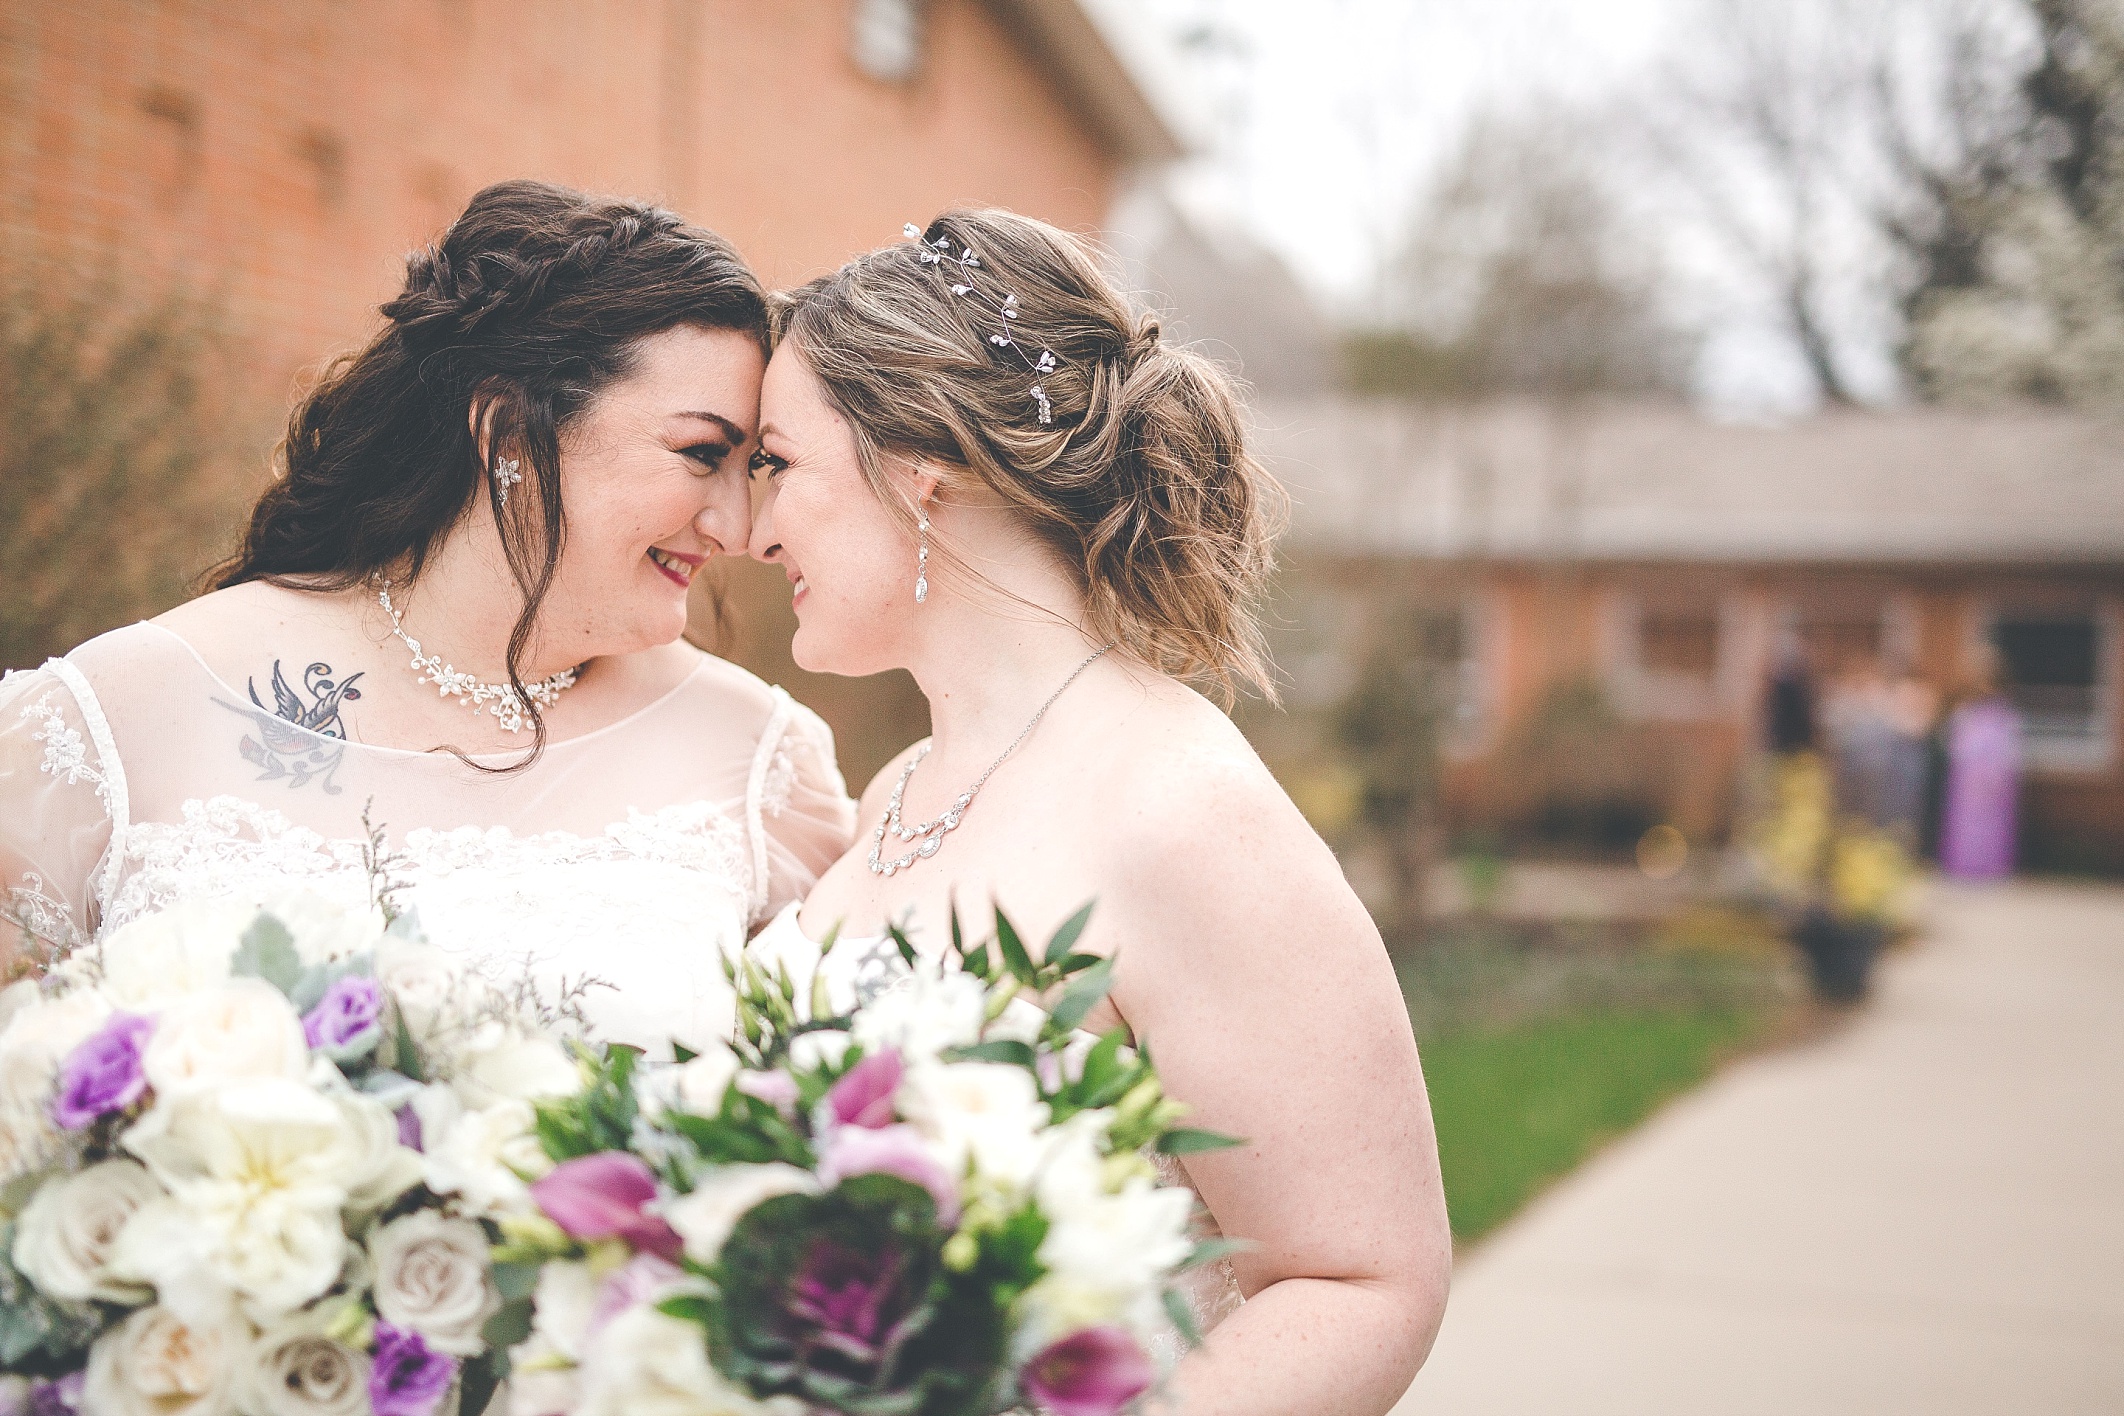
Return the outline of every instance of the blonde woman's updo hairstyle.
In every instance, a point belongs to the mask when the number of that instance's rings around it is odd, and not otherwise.
[[[893,459],[922,460],[946,470],[963,469],[1004,500],[1079,582],[1091,632],[1165,673],[1208,684],[1228,702],[1241,685],[1274,697],[1273,672],[1257,621],[1285,496],[1247,448],[1242,408],[1232,382],[1214,362],[1161,339],[1157,317],[1141,312],[1109,281],[1084,243],[1050,225],[1001,210],[948,211],[914,240],[876,250],[782,298],[776,313],[778,337],[793,347],[852,429],[860,463],[884,504],[913,525],[915,510],[884,476]],[[1008,296],[1014,296],[1016,346],[995,342]],[[1051,372],[1033,368],[1043,349],[1055,356]],[[970,250],[979,267],[959,265]]]

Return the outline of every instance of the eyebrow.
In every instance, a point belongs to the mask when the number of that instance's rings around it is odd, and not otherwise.
[[[688,410],[675,413],[674,417],[704,421],[717,425],[734,444],[740,446],[749,440],[749,435],[732,420],[711,412]]]

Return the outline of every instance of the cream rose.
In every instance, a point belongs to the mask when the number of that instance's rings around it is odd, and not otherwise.
[[[345,1125],[346,1163],[341,1175],[349,1207],[359,1210],[379,1209],[421,1181],[424,1169],[421,1154],[401,1144],[396,1115],[376,1098],[350,1091],[342,1082],[328,1081],[327,1097],[340,1109]],[[328,1068],[332,1065],[319,1059],[318,1066]]]
[[[810,1172],[783,1163],[773,1164],[730,1166],[707,1175],[693,1191],[669,1203],[665,1209],[665,1219],[682,1238],[687,1256],[702,1265],[713,1262],[741,1217],[758,1204],[781,1194],[818,1192],[818,1179]]]
[[[452,958],[432,945],[388,936],[378,944],[375,954],[375,976],[396,1004],[418,1043],[430,1044],[438,1030],[454,1020],[465,995],[466,979]]]
[[[241,1080],[280,1079],[299,1081],[308,1073],[309,1054],[301,1022],[284,995],[271,985],[256,978],[238,978],[172,1001],[160,1014],[153,1036],[142,1055],[142,1069],[160,1097]]]
[[[188,1322],[163,1305],[140,1309],[95,1342],[88,1361],[83,1410],[99,1416],[224,1416],[231,1408],[238,1366],[250,1345],[250,1333],[241,1320],[224,1310],[217,1321]]]
[[[581,1071],[565,1050],[552,1039],[528,1033],[503,1023],[491,1021],[482,1025],[454,1049],[456,1066],[455,1089],[467,1107],[477,1110],[505,1100],[530,1102],[548,1098],[573,1095],[583,1088]]]
[[[141,1303],[153,1295],[143,1286],[122,1280],[110,1270],[117,1237],[136,1212],[162,1194],[162,1188],[142,1165],[129,1161],[110,1161],[88,1167],[74,1175],[55,1177],[40,1187],[17,1222],[12,1255],[15,1266],[49,1297],[70,1301],[94,1300],[128,1305]]]
[[[369,1356],[331,1339],[324,1332],[320,1314],[314,1309],[295,1314],[267,1328],[252,1345],[241,1384],[240,1409],[255,1416],[370,1416],[368,1384],[372,1364]]]
[[[178,998],[229,980],[232,956],[257,914],[255,907],[230,899],[198,899],[183,901],[129,923],[102,940],[98,947],[102,991],[124,1011],[154,1012]]]
[[[488,1267],[489,1244],[482,1228],[471,1220],[447,1219],[434,1210],[420,1210],[384,1225],[370,1238],[369,1251],[373,1272],[373,1297],[379,1317],[393,1325],[419,1332],[434,1349],[462,1357],[474,1356],[482,1349],[481,1328],[502,1305]]]

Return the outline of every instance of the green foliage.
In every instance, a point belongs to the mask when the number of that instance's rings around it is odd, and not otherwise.
[[[93,1304],[62,1303],[43,1296],[12,1264],[14,1225],[0,1226],[0,1371],[56,1375],[79,1363],[79,1359],[106,1324],[106,1311]]]
[[[225,458],[222,428],[205,395],[219,356],[199,306],[181,295],[145,301],[110,277],[87,278],[16,249],[0,267],[0,453],[0,666],[31,666],[105,630],[161,611],[186,596],[188,579],[212,560],[236,508],[234,487],[219,491],[209,469]]]
[[[536,1129],[545,1154],[557,1161],[630,1147],[639,1110],[633,1086],[633,1075],[641,1049],[617,1044],[606,1047],[602,1054],[578,1044],[575,1051],[589,1075],[587,1084],[576,1096],[541,1102],[536,1107]]]

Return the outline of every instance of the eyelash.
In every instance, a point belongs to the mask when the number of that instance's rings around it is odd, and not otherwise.
[[[770,479],[785,469],[788,464],[785,460],[758,449],[750,458],[749,469],[754,473],[767,468]]]
[[[708,473],[719,471],[733,450],[726,442],[708,442],[680,449],[681,455],[702,464]]]

